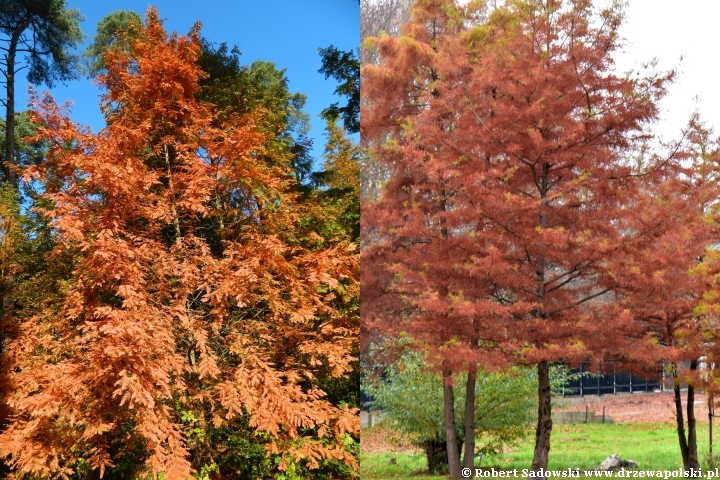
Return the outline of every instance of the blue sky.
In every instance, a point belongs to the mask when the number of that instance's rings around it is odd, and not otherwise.
[[[85,46],[94,40],[96,24],[108,14],[117,10],[133,10],[143,15],[149,6],[157,7],[167,31],[186,34],[197,20],[203,23],[201,35],[215,43],[227,42],[229,46],[237,45],[241,52],[241,63],[248,64],[255,60],[273,61],[279,69],[285,69],[291,91],[304,93],[307,97],[306,111],[311,119],[310,137],[314,139],[314,156],[319,160],[324,147],[324,122],[318,115],[322,109],[341,99],[332,95],[337,83],[331,78],[327,80],[318,71],[322,64],[317,48],[333,45],[342,50],[356,50],[359,42],[359,5],[357,0],[222,0],[107,0],[100,2],[89,0],[68,0],[69,8],[78,8],[86,20],[80,25],[87,36]],[[100,90],[87,79],[83,78],[49,90],[58,103],[73,101],[71,119],[97,132],[105,125],[98,106]],[[25,110],[27,101],[27,84],[22,71],[18,77],[16,106],[18,110]],[[45,85],[37,90],[48,90]]]

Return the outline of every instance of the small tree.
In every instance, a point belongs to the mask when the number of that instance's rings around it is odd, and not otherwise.
[[[702,276],[691,273],[707,249],[711,232],[697,201],[703,187],[689,183],[684,190],[672,189],[657,193],[647,205],[647,215],[642,221],[645,228],[652,228],[653,245],[644,252],[649,258],[634,265],[632,292],[621,303],[632,312],[638,337],[644,339],[647,344],[625,354],[632,359],[629,368],[663,363],[669,369],[673,382],[677,431],[683,464],[686,469],[699,468],[696,438],[696,420],[694,412],[694,391],[700,385],[698,367],[707,350],[709,340],[702,316],[697,314],[697,307],[705,290]],[[680,386],[681,381],[687,384],[686,415],[684,419]],[[663,213],[675,218],[669,221],[667,217],[660,220],[657,215]],[[687,436],[684,428],[687,419]],[[689,370],[683,367],[689,362]]]
[[[713,130],[704,126],[696,113],[685,131],[686,144],[683,149],[687,158],[683,167],[671,178],[667,179],[652,191],[653,204],[644,220],[646,224],[658,225],[651,234],[655,239],[651,253],[653,261],[642,264],[634,282],[637,292],[628,299],[628,307],[633,309],[636,319],[642,322],[646,333],[659,348],[655,356],[666,363],[673,380],[678,440],[684,467],[688,469],[700,467],[697,445],[696,419],[694,410],[695,392],[700,388],[712,395],[716,388],[712,364],[716,361],[718,352],[716,283],[717,267],[717,254],[713,244],[717,242],[718,234],[716,222],[719,189],[717,163],[720,158],[720,147],[718,139],[712,138]],[[687,384],[685,412],[682,407],[681,382]]]
[[[398,429],[426,451],[430,475],[443,465],[447,468],[446,439],[443,404],[443,380],[440,374],[429,370],[421,354],[408,352],[399,361],[385,369],[382,377],[364,379],[362,387],[373,399],[372,406],[382,410]],[[537,378],[532,370],[513,368],[505,372],[495,373],[478,372],[475,385],[474,410],[474,432],[481,441],[471,454],[471,462],[475,454],[492,455],[502,451],[503,447],[514,444],[528,433],[537,405],[535,393]],[[456,376],[456,400],[454,408],[455,425],[463,425],[466,408],[464,402],[465,396],[466,373]],[[455,427],[459,443],[467,440],[464,429]]]

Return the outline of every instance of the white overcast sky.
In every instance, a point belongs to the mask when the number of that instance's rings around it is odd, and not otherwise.
[[[678,73],[676,81],[670,88],[667,96],[660,105],[663,118],[656,131],[667,140],[678,137],[682,128],[697,108],[707,125],[715,127],[715,136],[720,135],[720,0],[687,0],[680,2],[673,0],[629,0],[624,23],[619,32],[626,40],[625,52],[616,58],[616,65],[621,72],[636,68],[644,61],[657,57],[659,70],[677,69]]]
[[[617,69],[619,73],[639,69],[643,63],[658,58],[658,71],[677,70],[676,82],[669,86],[668,94],[660,105],[662,118],[655,131],[667,141],[680,136],[681,130],[687,123],[693,112],[697,110],[705,124],[714,128],[715,137],[720,136],[720,0],[627,0],[625,19],[619,33],[626,41],[623,53],[615,55]],[[601,7],[610,5],[613,0],[594,0],[594,6]],[[462,4],[469,0],[457,0]]]

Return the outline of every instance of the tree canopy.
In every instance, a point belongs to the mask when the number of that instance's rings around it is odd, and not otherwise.
[[[124,47],[119,42],[122,39],[130,39],[137,38],[141,32],[142,19],[139,13],[129,10],[118,10],[107,15],[98,23],[94,40],[85,50],[83,54],[86,60],[88,76],[93,77],[106,70],[105,55],[105,49],[115,49]],[[126,33],[124,36],[117,34],[121,30]],[[131,46],[126,42],[124,48]]]
[[[274,148],[274,134],[263,127],[267,112],[260,106],[241,111],[218,108],[202,96],[201,43],[197,27],[187,36],[166,35],[156,11],[151,8],[137,38],[124,37],[130,49],[105,50],[105,72],[100,75],[107,126],[96,135],[78,126],[48,95],[34,97],[34,120],[41,126],[34,140],[49,142],[46,162],[25,170],[25,175],[44,185],[44,214],[58,234],[48,258],[63,259],[70,270],[55,298],[40,302],[33,317],[24,318],[13,345],[10,405],[15,415],[0,437],[0,451],[17,473],[46,477],[64,477],[91,471],[116,475],[163,475],[165,479],[188,478],[194,472],[218,471],[231,476],[357,468],[358,410],[329,398],[322,386],[353,371],[357,341],[358,260],[354,244],[345,237],[310,243],[310,228],[299,225],[308,207],[297,191],[291,155]],[[217,451],[234,452],[218,459]]]
[[[547,469],[552,426],[549,369],[552,362],[608,358],[636,349],[643,340],[631,336],[636,320],[614,300],[633,292],[632,272],[655,243],[647,218],[654,208],[647,195],[661,179],[683,177],[682,155],[671,149],[669,155],[642,155],[658,112],[658,103],[674,73],[620,76],[612,68],[612,56],[621,47],[617,31],[623,17],[619,5],[598,9],[587,0],[510,2],[489,10],[482,1],[463,5],[450,1],[415,2],[412,21],[402,27],[400,39],[385,36],[364,41],[379,53],[380,62],[362,67],[361,135],[391,174],[379,201],[363,205],[363,329],[371,339],[374,330],[391,337],[403,332],[438,355],[447,386],[455,372],[474,370],[474,363],[504,369],[504,362],[536,365],[538,377],[538,415],[533,470]],[[449,451],[451,477],[459,476],[458,453]],[[678,215],[652,217],[671,229]],[[446,411],[446,428],[450,439],[452,418]],[[452,405],[452,390],[447,389],[446,404]]]

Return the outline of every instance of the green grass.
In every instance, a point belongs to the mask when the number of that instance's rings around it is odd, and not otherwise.
[[[360,476],[361,480],[370,479],[376,480],[385,479],[417,478],[423,480],[447,479],[447,477],[441,476],[431,476],[427,474],[427,463],[424,452],[419,452],[415,454],[399,453],[378,453],[366,455],[361,453],[360,458]],[[396,464],[389,463],[394,457]]]
[[[595,470],[603,459],[616,452],[625,460],[630,459],[636,461],[640,470],[673,470],[682,466],[677,433],[672,424],[658,423],[638,424],[583,424],[555,425],[552,432],[549,470],[561,470],[569,468],[578,468],[582,470]],[[360,454],[361,470],[360,477],[364,479],[379,480],[403,478],[418,478],[422,480],[441,479],[447,477],[426,475],[427,465],[423,451],[415,454],[386,452],[388,453]],[[534,437],[528,439],[509,452],[478,462],[475,467],[493,467],[507,470],[529,468],[532,460]],[[698,424],[698,449],[701,462],[708,449],[708,424]],[[720,451],[720,437],[715,440],[715,449]],[[396,463],[390,463],[393,457]]]

